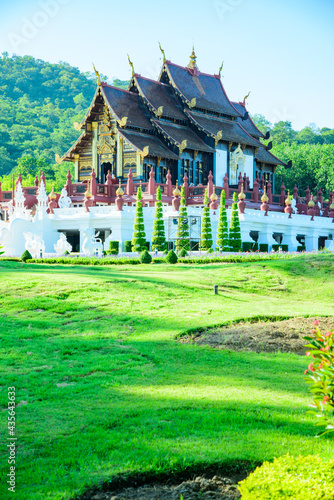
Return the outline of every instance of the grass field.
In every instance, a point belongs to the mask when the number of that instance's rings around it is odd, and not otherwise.
[[[103,267],[44,265],[0,261],[1,371],[1,473],[3,479],[8,472],[6,444],[7,438],[7,386],[16,386],[17,465],[16,493],[7,492],[5,481],[1,481],[0,498],[20,500],[71,499],[88,488],[121,473],[178,471],[188,467],[217,464],[229,467],[250,466],[283,454],[303,455],[320,453],[326,458],[332,458],[334,437],[329,435],[317,440],[313,437],[317,431],[311,416],[306,413],[310,397],[303,373],[308,359],[298,355],[223,351],[175,342],[175,338],[187,330],[244,318],[276,316],[334,316],[333,294],[334,258],[330,255],[299,256],[290,260],[235,264],[187,265],[152,265]],[[213,295],[213,284],[219,284],[219,295]]]

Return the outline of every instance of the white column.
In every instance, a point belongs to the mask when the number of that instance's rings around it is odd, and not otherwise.
[[[296,230],[292,228],[287,228],[286,232],[284,233],[283,234],[282,244],[287,245],[288,245],[288,250],[291,251],[297,251],[297,248],[300,244],[296,238],[297,234]]]

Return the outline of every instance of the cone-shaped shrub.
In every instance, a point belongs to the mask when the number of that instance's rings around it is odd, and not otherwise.
[[[188,254],[185,248],[182,248],[178,253],[178,257],[181,257],[182,258],[187,256]]]
[[[242,249],[241,235],[239,217],[237,201],[237,194],[233,192],[233,200],[231,217],[229,235],[229,241],[230,251],[237,252]]]
[[[141,203],[142,196],[141,187],[139,186],[137,190],[137,197],[135,217],[134,224],[133,232],[133,236],[131,241],[132,247],[132,251],[136,252],[140,252],[146,249],[146,238],[144,225],[143,212],[142,201]]]
[[[178,258],[176,254],[173,250],[170,250],[167,255],[165,259],[168,263],[173,264],[175,264],[178,260]]]
[[[166,245],[165,230],[163,216],[163,212],[161,198],[161,189],[159,185],[156,194],[156,207],[154,223],[153,228],[152,245],[151,246],[152,250],[158,249],[158,251],[162,251],[165,249]]]
[[[24,262],[26,262],[26,260],[31,259],[32,259],[32,257],[29,251],[27,250],[25,250],[21,256],[21,260]]]
[[[143,264],[148,264],[152,262],[152,257],[148,251],[147,249],[143,251],[142,251],[139,258],[140,258],[140,262]]]
[[[201,233],[200,246],[200,250],[207,250],[211,248],[213,243],[212,236],[211,222],[210,215],[210,209],[208,205],[209,201],[208,195],[208,191],[209,190],[205,189],[204,204],[202,215]]]
[[[181,196],[179,214],[177,233],[177,239],[175,245],[176,250],[179,251],[183,248],[189,251],[189,232],[188,217],[185,196],[185,190],[183,185],[181,191]]]
[[[217,250],[222,249],[222,251],[229,251],[229,240],[228,227],[227,214],[225,204],[225,191],[222,189],[221,196],[219,214],[219,218],[217,232],[217,240],[216,244]]]

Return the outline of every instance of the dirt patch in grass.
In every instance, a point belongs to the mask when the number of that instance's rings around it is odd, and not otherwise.
[[[141,482],[140,478],[129,480],[129,485],[123,485],[119,487],[109,488],[105,484],[103,492],[88,492],[79,500],[180,500],[183,496],[183,500],[235,500],[240,498],[240,494],[237,488],[237,483],[246,477],[246,473],[226,476],[218,471],[216,474],[214,472],[197,475],[193,474],[192,477],[182,480],[182,477],[157,481],[154,480]]]
[[[334,330],[334,317],[319,318],[314,318],[295,317],[286,320],[278,321],[267,321],[241,322],[234,324],[200,331],[187,335],[182,336],[179,340],[182,343],[195,343],[199,345],[205,345],[219,349],[226,349],[238,351],[269,352],[292,352],[300,355],[304,355],[306,350],[304,346],[307,342],[302,338],[314,330],[313,322],[318,319],[320,329],[324,331]]]

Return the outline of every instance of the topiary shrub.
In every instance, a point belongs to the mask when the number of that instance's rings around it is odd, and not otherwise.
[[[233,200],[231,216],[229,232],[229,243],[230,251],[234,252],[238,252],[242,249],[242,245],[240,225],[238,208],[237,201],[237,194],[233,192]]]
[[[212,236],[211,222],[210,213],[208,193],[208,189],[205,189],[204,202],[202,216],[201,231],[200,250],[207,250],[211,249],[213,243]]]
[[[170,263],[168,264],[173,264],[177,263],[178,259],[177,255],[176,254],[173,250],[170,250],[167,255],[165,259],[166,259],[166,262]]]
[[[266,462],[252,473],[244,480],[240,482],[238,487],[241,492],[241,500],[307,500],[333,500],[334,482],[334,460],[327,462],[323,462],[319,456],[294,457],[286,455],[274,460],[272,463]]]
[[[288,245],[284,244],[275,244],[271,246],[274,251],[278,251],[280,247],[281,249],[281,250],[286,252],[287,250],[288,252]]]
[[[269,248],[267,243],[260,243],[259,246],[259,251],[262,252],[268,252],[268,248]]]
[[[152,257],[148,251],[147,249],[143,251],[142,251],[139,258],[141,263],[144,264],[148,264],[152,262]]]
[[[132,251],[136,252],[140,252],[146,249],[146,237],[145,232],[143,212],[142,201],[142,191],[140,185],[137,190],[137,197],[135,217],[133,229],[133,236],[131,241],[132,245]]]
[[[302,252],[306,251],[306,247],[304,245],[300,245],[298,246],[297,247],[297,252]]]
[[[158,185],[156,195],[156,207],[154,223],[153,227],[152,240],[152,250],[156,249],[159,251],[163,251],[166,245],[165,230],[163,215],[163,211],[161,199],[161,189]]]
[[[219,212],[219,219],[217,231],[217,243],[216,241],[217,250],[228,251],[229,249],[228,223],[227,218],[227,214],[225,204],[225,191],[222,189],[221,196]]]
[[[182,258],[187,256],[188,255],[186,250],[187,249],[183,248],[178,252],[178,257],[181,257]]]
[[[64,255],[70,255],[70,253],[67,249],[64,253]]]
[[[256,242],[243,242],[242,245],[242,250],[243,252],[254,251],[258,250],[258,243]]]
[[[29,251],[27,250],[26,250],[22,253],[21,257],[21,261],[25,262],[29,259],[32,259],[32,257]]]
[[[109,241],[109,251],[108,249],[107,254],[117,255],[119,252],[119,241]]]
[[[132,252],[132,244],[131,240],[128,240],[124,242],[124,251],[127,252]]]

